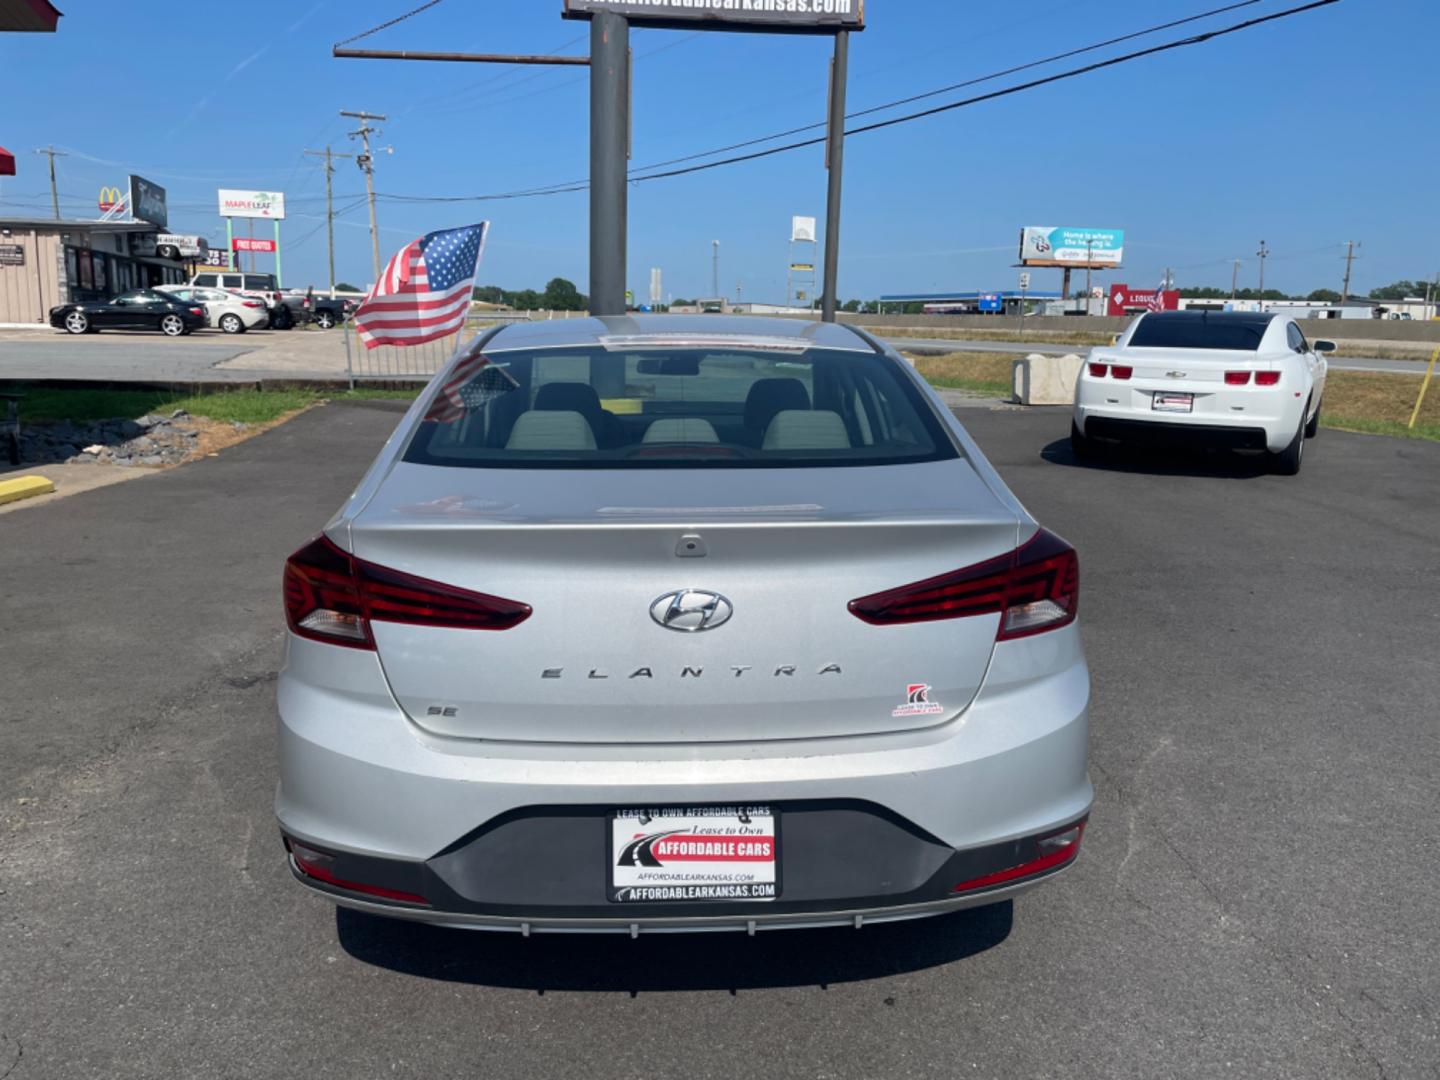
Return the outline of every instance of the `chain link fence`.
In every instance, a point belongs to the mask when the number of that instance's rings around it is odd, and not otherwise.
[[[347,376],[351,389],[363,382],[404,381],[426,381],[440,369],[460,344],[471,340],[482,330],[499,324],[552,319],[585,317],[585,312],[536,311],[511,313],[473,313],[467,318],[463,328],[455,335],[411,347],[384,346],[374,349],[365,349],[349,320],[343,324],[343,342],[345,351]]]

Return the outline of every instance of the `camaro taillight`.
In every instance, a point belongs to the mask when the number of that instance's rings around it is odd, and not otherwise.
[[[296,635],[323,642],[363,649],[375,649],[370,623],[377,621],[453,629],[505,630],[520,624],[533,613],[530,605],[471,591],[398,572],[352,557],[321,535],[294,553],[287,561],[282,581],[287,622]]]
[[[1256,372],[1255,378],[1256,384],[1262,386],[1273,386],[1279,384],[1281,373],[1277,371]]]
[[[1249,384],[1252,372],[1246,371],[1227,371],[1224,375],[1224,380],[1227,385],[1236,386]]]
[[[1009,640],[1057,629],[1074,621],[1078,605],[1078,557],[1069,543],[1041,528],[1031,540],[1015,551],[970,567],[851,601],[847,607],[853,615],[872,625],[900,624],[1001,613],[996,640]]]
[[[1037,842],[1037,857],[1019,865],[962,882],[954,886],[952,891],[958,893],[994,887],[1051,870],[1073,861],[1078,855],[1083,834],[1087,822],[1083,820],[1060,831],[1040,838]]]
[[[1108,364],[1092,362],[1087,365],[1091,377],[1102,378],[1107,374],[1108,368]]]
[[[1111,373],[1116,380],[1127,380],[1131,378],[1133,373],[1133,367],[1125,365],[1113,365],[1111,369]]]

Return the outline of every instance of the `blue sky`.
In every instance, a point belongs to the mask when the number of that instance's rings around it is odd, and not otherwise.
[[[1434,42],[1440,39],[1440,4],[1430,0],[1342,0],[1338,4],[1229,38],[848,140],[841,296],[1015,287],[1015,240],[1022,224],[1125,228],[1126,270],[1099,280],[1152,286],[1168,264],[1181,284],[1229,284],[1231,259],[1242,258],[1241,283],[1255,285],[1258,241],[1269,243],[1266,285],[1294,291],[1340,286],[1343,240],[1362,241],[1354,279],[1357,290],[1440,271]],[[53,142],[72,153],[58,162],[66,214],[93,216],[97,189],[135,171],[168,187],[172,229],[224,238],[214,199],[217,186],[284,190],[291,210],[283,233],[285,284],[326,283],[323,175],[304,147],[352,151],[340,108],[386,113],[376,189],[390,196],[489,194],[584,178],[588,163],[585,70],[333,60],[329,46],[414,6],[411,0],[253,0],[243,7],[145,0],[143,19],[94,0],[64,0],[60,33],[0,37],[0,143],[15,152],[22,174],[0,185],[0,215],[49,214],[44,160],[30,150]],[[925,0],[869,0],[867,30],[852,37],[850,108],[860,109],[1220,6],[1223,0],[1039,0],[1020,4]],[[633,163],[641,166],[824,119],[828,39],[637,30],[632,42],[636,59]],[[722,290],[760,301],[784,297],[790,214],[824,215],[825,177],[819,147],[631,188],[629,282],[643,298],[650,266],[663,268],[667,293],[686,297],[710,292],[712,240],[720,239]],[[422,232],[488,218],[494,226],[479,280],[521,289],[560,275],[587,285],[587,197],[582,193],[472,204],[380,202],[382,258]],[[450,0],[363,42],[373,48],[585,53],[586,26],[560,20],[560,0]],[[337,163],[337,276],[362,285],[371,277],[362,176],[352,162]],[[1293,5],[1266,0],[1197,25],[1212,28]],[[1033,289],[1058,288],[1058,271],[1037,272]],[[1189,28],[1143,39],[1142,45],[1183,35]]]

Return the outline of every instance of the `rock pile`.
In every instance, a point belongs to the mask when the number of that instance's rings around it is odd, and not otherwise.
[[[30,463],[62,463],[79,464],[102,463],[131,466],[154,466],[178,464],[194,456],[200,431],[196,422],[184,409],[177,409],[167,416],[147,415],[134,419],[110,419],[78,423],[63,420],[55,423],[27,425],[22,431],[20,443],[22,461]]]

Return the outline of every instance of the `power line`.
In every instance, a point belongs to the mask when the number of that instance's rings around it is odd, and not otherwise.
[[[1310,3],[1215,30],[1144,49],[995,91],[898,117],[876,122],[847,130],[844,136],[862,134],[895,126],[1073,78],[1164,52],[1201,44],[1260,25],[1334,4],[1340,0],[1314,0]],[[631,178],[634,183],[678,176],[757,159],[824,143],[826,138],[822,136],[704,164]]]
[[[407,12],[353,36],[335,43],[334,48],[338,48],[362,39],[394,26],[438,5],[444,0],[426,0],[428,1]]]
[[[1132,52],[1012,86],[909,114],[849,129],[845,133],[846,137],[888,128],[1055,83],[1165,52],[1206,43],[1221,37],[1334,4],[1340,0],[1314,0],[1306,4]],[[826,141],[825,135],[749,153],[677,169],[629,176],[630,182],[635,183],[675,177],[755,160],[817,145]],[[582,179],[515,191],[472,196],[419,196],[385,195],[386,200],[409,202],[478,202],[565,194],[586,190],[588,183]],[[1176,22],[1185,22],[1259,1],[1247,1]],[[861,115],[896,107],[896,102],[862,111]],[[714,150],[675,161],[711,156],[724,150]],[[778,137],[772,136],[735,146],[751,145]],[[1152,32],[1154,28],[1117,39],[1122,40]],[[1092,46],[1061,55],[1071,55],[1102,46]],[[810,125],[797,131],[809,130],[822,125]],[[658,168],[665,163],[637,169]]]
[[[1148,27],[1144,29],[960,82],[847,114],[845,120],[851,120],[1014,74],[1166,30],[1241,8],[1264,2],[1264,0],[1241,0],[1230,4],[1181,19]],[[816,122],[723,147],[645,166],[640,169],[660,168],[751,146],[826,127],[826,122]]]

